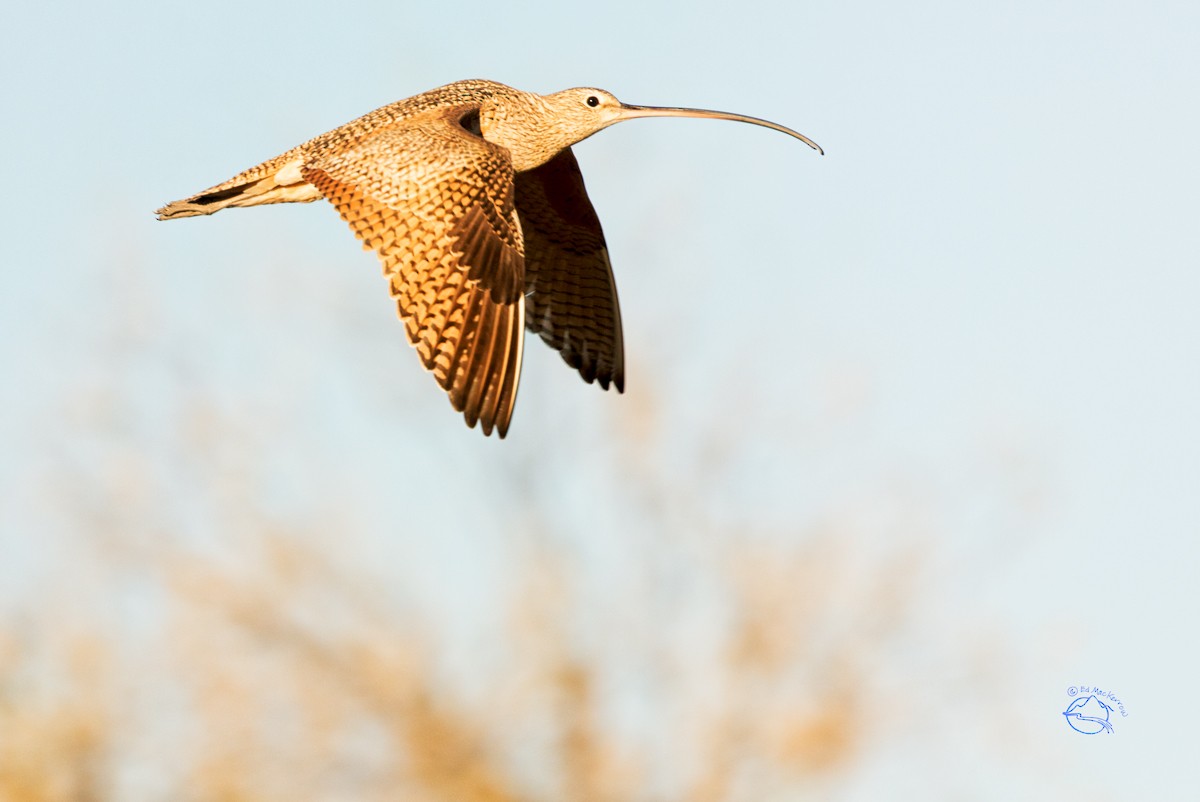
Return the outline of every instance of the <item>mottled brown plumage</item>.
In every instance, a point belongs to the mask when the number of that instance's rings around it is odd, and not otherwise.
[[[519,380],[525,327],[538,335],[587,381],[624,391],[624,361],[620,310],[604,237],[570,146],[615,122],[642,116],[682,116],[733,119],[778,129],[821,149],[800,134],[765,120],[706,110],[629,106],[599,89],[573,89],[545,96],[522,92],[492,81],[474,80],[454,83],[376,110],[198,194],[158,209],[159,219],[206,215],[227,207],[328,199],[366,247],[378,253],[410,342],[468,423],[504,437],[510,424]]]

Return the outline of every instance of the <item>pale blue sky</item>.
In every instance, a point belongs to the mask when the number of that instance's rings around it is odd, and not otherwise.
[[[1054,769],[1007,779],[1004,758],[969,736],[885,748],[846,795],[870,798],[880,787],[1004,799],[1004,788],[1056,799],[1078,782],[1117,798],[1182,796],[1194,787],[1181,768],[1200,743],[1183,711],[1200,662],[1193,622],[1200,609],[1200,369],[1200,158],[1197,154],[1200,11],[1194,3],[1024,3],[614,3],[597,6],[359,2],[352,13],[324,4],[25,5],[0,12],[0,70],[5,76],[2,338],[0,546],[36,576],[61,558],[30,545],[49,520],[25,492],[55,459],[88,465],[90,445],[65,441],[52,423],[109,382],[104,354],[125,336],[155,344],[121,373],[137,400],[105,437],[161,447],[176,522],[204,531],[166,414],[190,382],[261,426],[256,444],[275,456],[259,485],[268,506],[302,521],[325,512],[327,493],[358,510],[364,532],[471,577],[480,554],[504,551],[494,512],[464,505],[445,515],[440,477],[412,477],[409,467],[437,457],[460,485],[485,497],[495,475],[526,475],[556,506],[549,528],[601,566],[622,556],[594,544],[634,524],[620,508],[608,433],[641,415],[654,388],[653,471],[686,477],[710,431],[720,430],[726,450],[691,514],[802,528],[896,493],[918,501],[938,579],[928,604],[956,611],[955,625],[918,632],[910,649],[941,654],[965,622],[1002,632],[1017,672],[1002,696],[976,706],[972,715],[1016,716],[1054,756]],[[231,211],[208,219],[156,224],[152,211],[384,103],[466,76],[493,78],[533,92],[597,84],[629,102],[718,108],[777,120],[816,139],[827,157],[765,129],[695,120],[645,120],[614,127],[575,148],[607,235],[622,300],[630,365],[624,398],[587,388],[546,349],[531,341],[512,434],[502,445],[468,431],[409,353],[374,264],[324,204]],[[1083,681],[1117,689],[1132,711],[1109,740],[1062,734],[1063,688]],[[919,772],[898,783],[909,760],[936,772],[944,749],[966,775],[926,786]],[[394,532],[398,508],[411,528],[443,532],[434,545]],[[6,598],[33,592],[15,577]]]

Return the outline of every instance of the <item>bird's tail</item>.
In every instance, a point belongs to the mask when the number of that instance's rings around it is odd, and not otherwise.
[[[157,219],[164,220],[211,214],[229,206],[250,206],[274,203],[315,201],[321,197],[319,191],[303,179],[300,170],[302,159],[299,153],[292,151],[243,172],[227,181],[190,197],[169,203],[156,211]]]

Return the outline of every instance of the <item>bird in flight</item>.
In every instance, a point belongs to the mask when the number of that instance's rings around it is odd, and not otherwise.
[[[159,221],[210,214],[225,208],[328,199],[367,249],[377,252],[411,344],[470,426],[504,437],[511,421],[520,375],[525,328],[538,335],[587,381],[624,391],[623,336],[616,289],[601,225],[589,199],[571,146],[614,123],[640,117],[690,117],[734,120],[768,127],[795,137],[823,154],[814,141],[779,124],[747,116],[710,110],[626,105],[604,90],[580,87],[542,96],[484,79],[453,83],[380,108],[245,171],[220,184],[156,210]]]

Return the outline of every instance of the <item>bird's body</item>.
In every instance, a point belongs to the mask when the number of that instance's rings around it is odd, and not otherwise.
[[[754,118],[699,110],[627,106],[599,89],[575,89],[544,96],[527,93],[488,80],[461,81],[380,108],[200,193],[159,209],[159,219],[204,215],[229,207],[329,199],[366,247],[378,253],[411,343],[471,426],[479,422],[485,434],[506,434],[516,397],[525,328],[539,335],[588,381],[624,390],[623,340],[617,296],[601,226],[589,200],[570,146],[615,122],[637,116],[711,116],[766,125],[815,144],[787,128]]]

